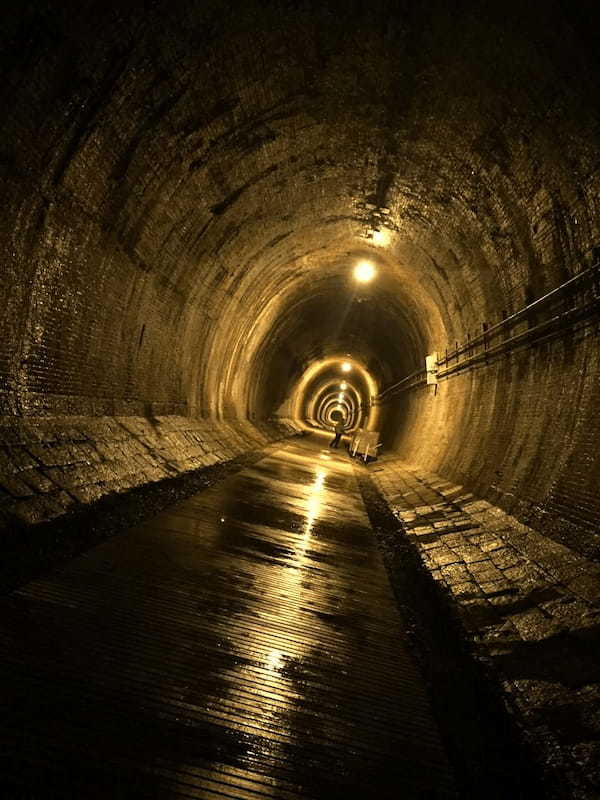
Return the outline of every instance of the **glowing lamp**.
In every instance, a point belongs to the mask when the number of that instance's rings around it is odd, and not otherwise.
[[[389,240],[389,232],[376,229],[372,233],[372,239],[373,243],[379,246],[384,246],[388,244]]]
[[[358,282],[363,283],[369,282],[374,278],[376,270],[374,264],[369,261],[361,261],[356,266],[354,270],[354,277]]]

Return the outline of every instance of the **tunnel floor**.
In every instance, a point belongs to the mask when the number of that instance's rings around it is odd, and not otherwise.
[[[457,796],[454,781],[371,528],[352,467],[347,458],[314,440],[289,442],[253,465],[22,587],[3,600],[1,682],[4,692],[1,761],[5,795],[14,798],[80,797],[299,798],[444,798]]]

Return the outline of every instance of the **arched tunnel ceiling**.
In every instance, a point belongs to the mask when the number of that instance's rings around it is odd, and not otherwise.
[[[283,307],[266,331],[261,345],[256,352],[257,366],[251,371],[256,387],[255,403],[257,407],[274,410],[285,400],[286,387],[291,387],[309,363],[339,355],[347,355],[363,365],[379,385],[383,385],[397,375],[402,375],[418,364],[431,336],[431,321],[425,309],[416,305],[409,289],[381,267],[374,283],[364,287],[353,282],[350,276],[355,257],[349,256],[341,260],[333,276],[316,278],[307,286],[302,286],[289,298],[284,298]],[[285,381],[277,380],[285,374]],[[279,387],[279,394],[272,387]]]
[[[305,402],[306,413],[305,418],[309,424],[327,425],[331,419],[340,418],[346,422],[346,428],[356,428],[368,413],[368,396],[360,395],[352,385],[348,385],[347,389],[340,394],[339,381],[333,384],[329,382],[321,385],[319,389],[312,396],[307,396]],[[360,409],[364,405],[364,410]]]
[[[484,4],[405,3],[209,3],[184,1],[145,6],[84,2],[76,6],[32,3],[7,16],[3,62],[6,70],[3,168],[11,223],[4,226],[10,296],[0,368],[6,380],[9,409],[28,413],[59,406],[52,398],[72,397],[72,408],[84,409],[86,398],[122,398],[226,415],[270,414],[311,359],[342,350],[353,351],[383,382],[414,366],[430,346],[439,346],[556,282],[561,267],[536,252],[535,220],[562,198],[574,199],[592,169],[598,126],[596,111],[585,100],[590,81],[582,36],[587,20],[557,2]],[[353,306],[350,325],[342,320],[349,260],[365,252],[380,261],[385,278],[367,301]],[[581,230],[589,230],[589,202],[582,198]],[[375,230],[386,231],[385,247],[373,240]],[[539,26],[540,13],[558,23]]]

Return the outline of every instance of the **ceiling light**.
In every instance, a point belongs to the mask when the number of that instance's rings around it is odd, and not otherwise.
[[[352,368],[351,364],[346,361],[342,363],[341,368],[343,372],[350,372]]]
[[[370,282],[374,277],[376,272],[374,264],[370,261],[361,261],[356,266],[354,270],[354,277],[358,282],[365,283]]]
[[[389,242],[389,232],[384,230],[380,230],[374,229],[371,236],[373,243],[379,246],[386,246]]]

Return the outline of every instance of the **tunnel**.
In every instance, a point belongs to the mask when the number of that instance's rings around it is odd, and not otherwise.
[[[600,792],[600,305],[600,126],[597,4],[589,0],[455,0],[323,0],[154,0],[150,1],[6,2],[2,11],[1,225],[0,446],[2,777],[3,796],[14,798],[437,798],[595,798]]]

